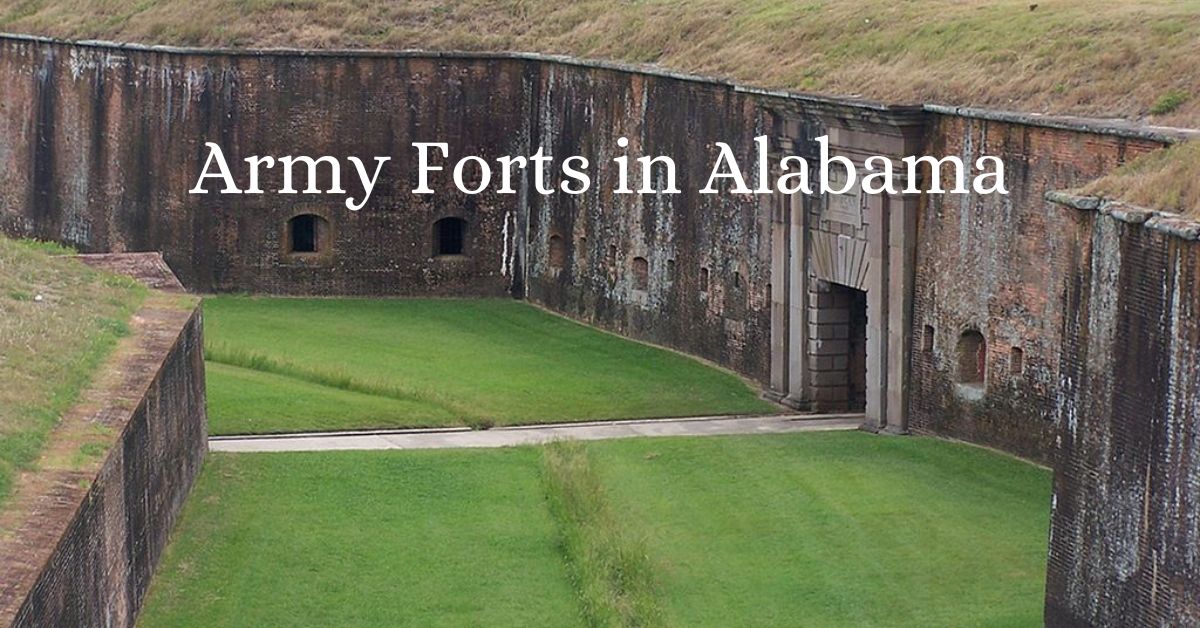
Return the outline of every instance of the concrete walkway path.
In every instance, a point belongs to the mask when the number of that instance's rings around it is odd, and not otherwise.
[[[463,428],[447,428],[287,434],[283,435],[215,436],[209,438],[209,450],[224,452],[261,452],[465,448],[482,448],[537,444],[553,440],[590,440],[658,436],[699,436],[741,434],[764,434],[817,431],[854,430],[862,424],[862,414],[731,416],[592,422],[505,427],[482,430]]]

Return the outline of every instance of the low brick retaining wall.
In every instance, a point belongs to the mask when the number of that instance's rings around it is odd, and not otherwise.
[[[69,438],[70,429],[91,429],[111,433],[111,446],[99,460],[79,466],[57,465],[24,476],[0,521],[0,626],[133,626],[153,572],[207,450],[201,311],[183,296],[155,293],[131,320],[131,333],[74,410],[66,415],[50,439],[49,449]],[[153,253],[137,268],[152,270],[162,259]],[[92,265],[107,266],[102,256],[84,261]]]

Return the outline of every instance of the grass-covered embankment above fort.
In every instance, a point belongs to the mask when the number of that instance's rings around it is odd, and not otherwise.
[[[75,259],[61,256],[68,251],[53,245],[0,238],[0,508],[9,495],[19,472],[34,468],[48,435],[64,412],[71,407],[104,359],[113,350],[119,337],[128,333],[127,321],[147,293],[145,288],[130,278],[91,269]]]
[[[1029,0],[888,2],[882,1],[687,0],[547,2],[543,0],[422,0],[383,4],[364,0],[210,0],[161,2],[53,0],[0,0],[0,30],[72,38],[95,38],[144,43],[206,46],[527,51],[659,65],[666,68],[728,78],[751,85],[866,97],[891,102],[933,102],[1039,112],[1150,119],[1159,124],[1200,127],[1200,105],[1194,61],[1200,54],[1200,4],[1193,1],[1095,2],[1076,0],[1033,2]]]
[[[1200,142],[1192,141],[1157,152],[1147,154],[1126,164],[1112,173],[1084,187],[1082,191],[1087,194],[1125,201],[1138,205],[1189,215],[1194,218],[1200,217]]]

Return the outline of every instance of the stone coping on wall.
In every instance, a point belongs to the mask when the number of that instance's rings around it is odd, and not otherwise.
[[[952,106],[936,104],[924,104],[924,109],[929,112],[938,114],[1039,127],[1169,143],[1174,143],[1200,138],[1200,129],[1195,129],[1155,126],[1118,118],[1095,118],[1076,116],[1016,112],[964,106]]]
[[[130,334],[120,341],[110,357],[100,366],[92,382],[50,433],[35,469],[20,474],[9,501],[0,513],[0,627],[23,621],[23,609],[46,572],[71,567],[58,564],[68,534],[88,505],[104,500],[106,473],[127,454],[126,435],[135,416],[146,406],[150,392],[162,379],[167,358],[177,350],[188,328],[198,325],[199,303],[195,297],[164,291],[153,291],[129,321]],[[95,267],[120,268],[132,264],[145,268],[157,268],[157,253],[140,255],[88,256],[86,263]],[[83,604],[68,599],[64,604]]]
[[[0,32],[0,41],[19,41],[119,51],[138,51],[185,55],[258,56],[276,56],[326,58],[347,58],[485,59],[531,61],[647,75],[724,87],[737,92],[804,103],[823,109],[870,111],[895,115],[929,113],[1019,124],[1170,143],[1200,138],[1200,130],[1147,125],[1128,120],[1028,113],[976,107],[921,103],[894,104],[854,97],[842,97],[750,86],[719,78],[671,70],[660,66],[578,58],[573,56],[517,51],[435,51],[419,49],[384,50],[380,49],[212,48],[142,44],[104,40],[73,40]]]
[[[1043,197],[1048,201],[1082,211],[1094,211],[1125,223],[1135,225],[1142,225],[1146,228],[1171,236],[1190,241],[1200,240],[1200,221],[1175,213],[1141,207],[1121,201],[1107,199],[1102,197],[1076,194],[1066,191],[1047,191]]]
[[[111,272],[128,276],[155,290],[174,293],[185,293],[184,287],[168,266],[159,252],[139,252],[137,253],[117,253],[81,254],[73,256],[85,264]]]

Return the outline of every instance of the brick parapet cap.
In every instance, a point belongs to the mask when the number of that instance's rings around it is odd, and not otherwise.
[[[992,121],[1120,137],[1131,139],[1141,139],[1169,144],[1185,141],[1200,139],[1200,129],[1182,128],[1149,125],[1134,121],[1117,118],[1094,118],[1064,115],[1053,115],[1008,111],[974,107],[925,104],[924,109],[930,113]]]
[[[1097,196],[1075,194],[1068,191],[1053,191],[1047,191],[1044,196],[1047,201],[1082,211],[1094,211],[1124,223],[1135,225],[1142,225],[1147,228],[1168,235],[1191,241],[1200,240],[1200,221],[1176,213],[1142,207],[1116,200],[1112,200]]]

